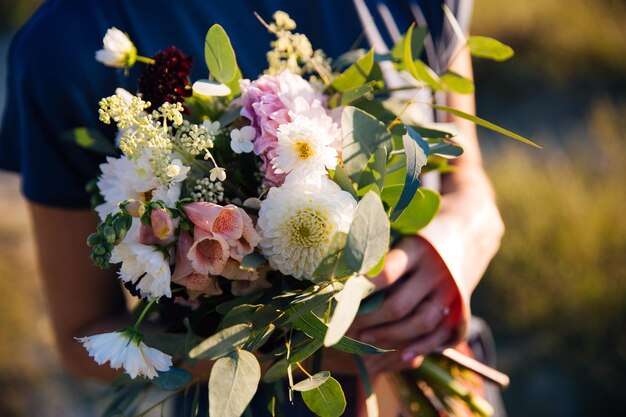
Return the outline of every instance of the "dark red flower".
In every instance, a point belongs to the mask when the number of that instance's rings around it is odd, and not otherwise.
[[[166,102],[173,103],[179,102],[184,103],[184,97],[188,97],[192,95],[189,78],[193,58],[185,55],[179,50],[173,46],[159,52],[153,57],[155,63],[144,66],[139,79],[139,93],[144,100],[152,103],[151,109],[156,108]]]

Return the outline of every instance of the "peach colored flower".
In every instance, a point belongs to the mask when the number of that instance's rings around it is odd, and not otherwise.
[[[229,254],[230,250],[228,243],[224,238],[215,235],[197,227],[194,232],[194,242],[186,255],[191,262],[193,269],[197,272],[204,275],[220,275],[226,264],[230,256]]]
[[[254,249],[261,241],[261,237],[256,230],[253,222],[249,215],[242,209],[238,207],[238,209],[243,220],[243,228],[242,235],[238,239],[229,241],[230,249],[230,256],[240,262],[243,258],[245,256],[252,253]]]
[[[166,240],[172,237],[174,233],[174,227],[173,222],[171,217],[166,210],[162,209],[153,209],[150,214],[150,218],[152,230],[154,234],[158,239],[162,240]]]
[[[232,294],[236,296],[240,296],[249,294],[265,289],[271,288],[272,286],[270,282],[266,278],[268,273],[270,269],[268,265],[259,268],[255,271],[258,276],[256,280],[250,281],[246,281],[242,280],[238,281],[233,281],[231,286],[231,290]]]
[[[243,232],[243,218],[238,208],[233,205],[221,206],[213,203],[205,202],[198,202],[185,205],[184,210],[188,217],[196,227],[227,240],[232,240],[239,239]]]

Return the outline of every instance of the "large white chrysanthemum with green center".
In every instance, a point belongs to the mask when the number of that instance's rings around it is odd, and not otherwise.
[[[286,275],[291,275],[299,279],[311,279],[313,273],[322,259],[336,232],[348,232],[357,202],[352,196],[326,177],[322,177],[319,181],[309,183],[289,182],[280,187],[272,188],[261,206],[257,228],[262,237],[260,245],[262,252],[269,260],[271,266]]]

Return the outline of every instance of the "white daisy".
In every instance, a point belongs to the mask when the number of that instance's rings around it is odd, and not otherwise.
[[[137,51],[134,45],[127,35],[113,26],[112,28],[108,29],[103,39],[103,44],[104,48],[96,52],[96,60],[101,63],[108,66],[120,68],[129,67],[134,65],[137,55]]]
[[[180,196],[181,187],[180,182],[186,178],[189,168],[185,166],[178,160],[174,160],[167,168],[168,174],[172,174],[169,185],[163,185],[154,173],[149,160],[149,152],[145,152],[139,159],[133,160],[123,156],[119,158],[107,157],[107,162],[100,165],[101,175],[97,183],[100,193],[104,198],[104,203],[95,208],[103,221],[108,214],[119,212],[118,203],[128,199],[134,199],[140,201],[153,201],[162,200],[168,207],[173,207]]]
[[[76,340],[80,341],[91,356],[100,366],[109,361],[111,367],[115,369],[123,367],[127,374],[133,379],[139,376],[145,376],[150,379],[158,376],[157,371],[168,371],[172,365],[172,357],[156,349],[150,347],[141,341],[141,334],[130,329],[125,329],[121,331],[79,338]]]
[[[139,243],[139,237],[141,225],[138,219],[133,219],[133,223],[126,236],[122,242],[114,247],[111,254],[111,263],[122,263],[120,270],[118,273],[122,281],[135,283],[142,296],[150,298],[158,298],[162,296],[171,297],[171,290],[170,286],[171,278],[171,272],[169,263],[164,254],[155,247]]]
[[[310,279],[337,231],[348,232],[357,203],[352,196],[326,177],[321,177],[319,182],[300,183],[290,182],[280,187],[271,188],[266,199],[262,202],[257,227],[262,239],[259,245],[263,253],[269,260],[272,267],[287,275],[291,275],[299,279]]]
[[[276,149],[276,156],[272,160],[273,167],[276,173],[291,173],[299,177],[321,175],[326,174],[326,168],[331,169],[336,167],[338,160],[337,150],[332,146],[336,139],[330,130],[318,119],[311,119],[299,116],[295,118],[289,123],[279,126],[277,134],[278,140],[278,145]]]

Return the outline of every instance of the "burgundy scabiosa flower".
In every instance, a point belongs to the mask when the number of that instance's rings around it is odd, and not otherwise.
[[[193,58],[185,55],[179,50],[173,46],[157,53],[153,58],[155,63],[144,67],[139,79],[139,92],[143,100],[152,102],[152,108],[156,108],[166,102],[173,103],[179,102],[184,103],[184,97],[188,97],[192,95],[189,78]]]

